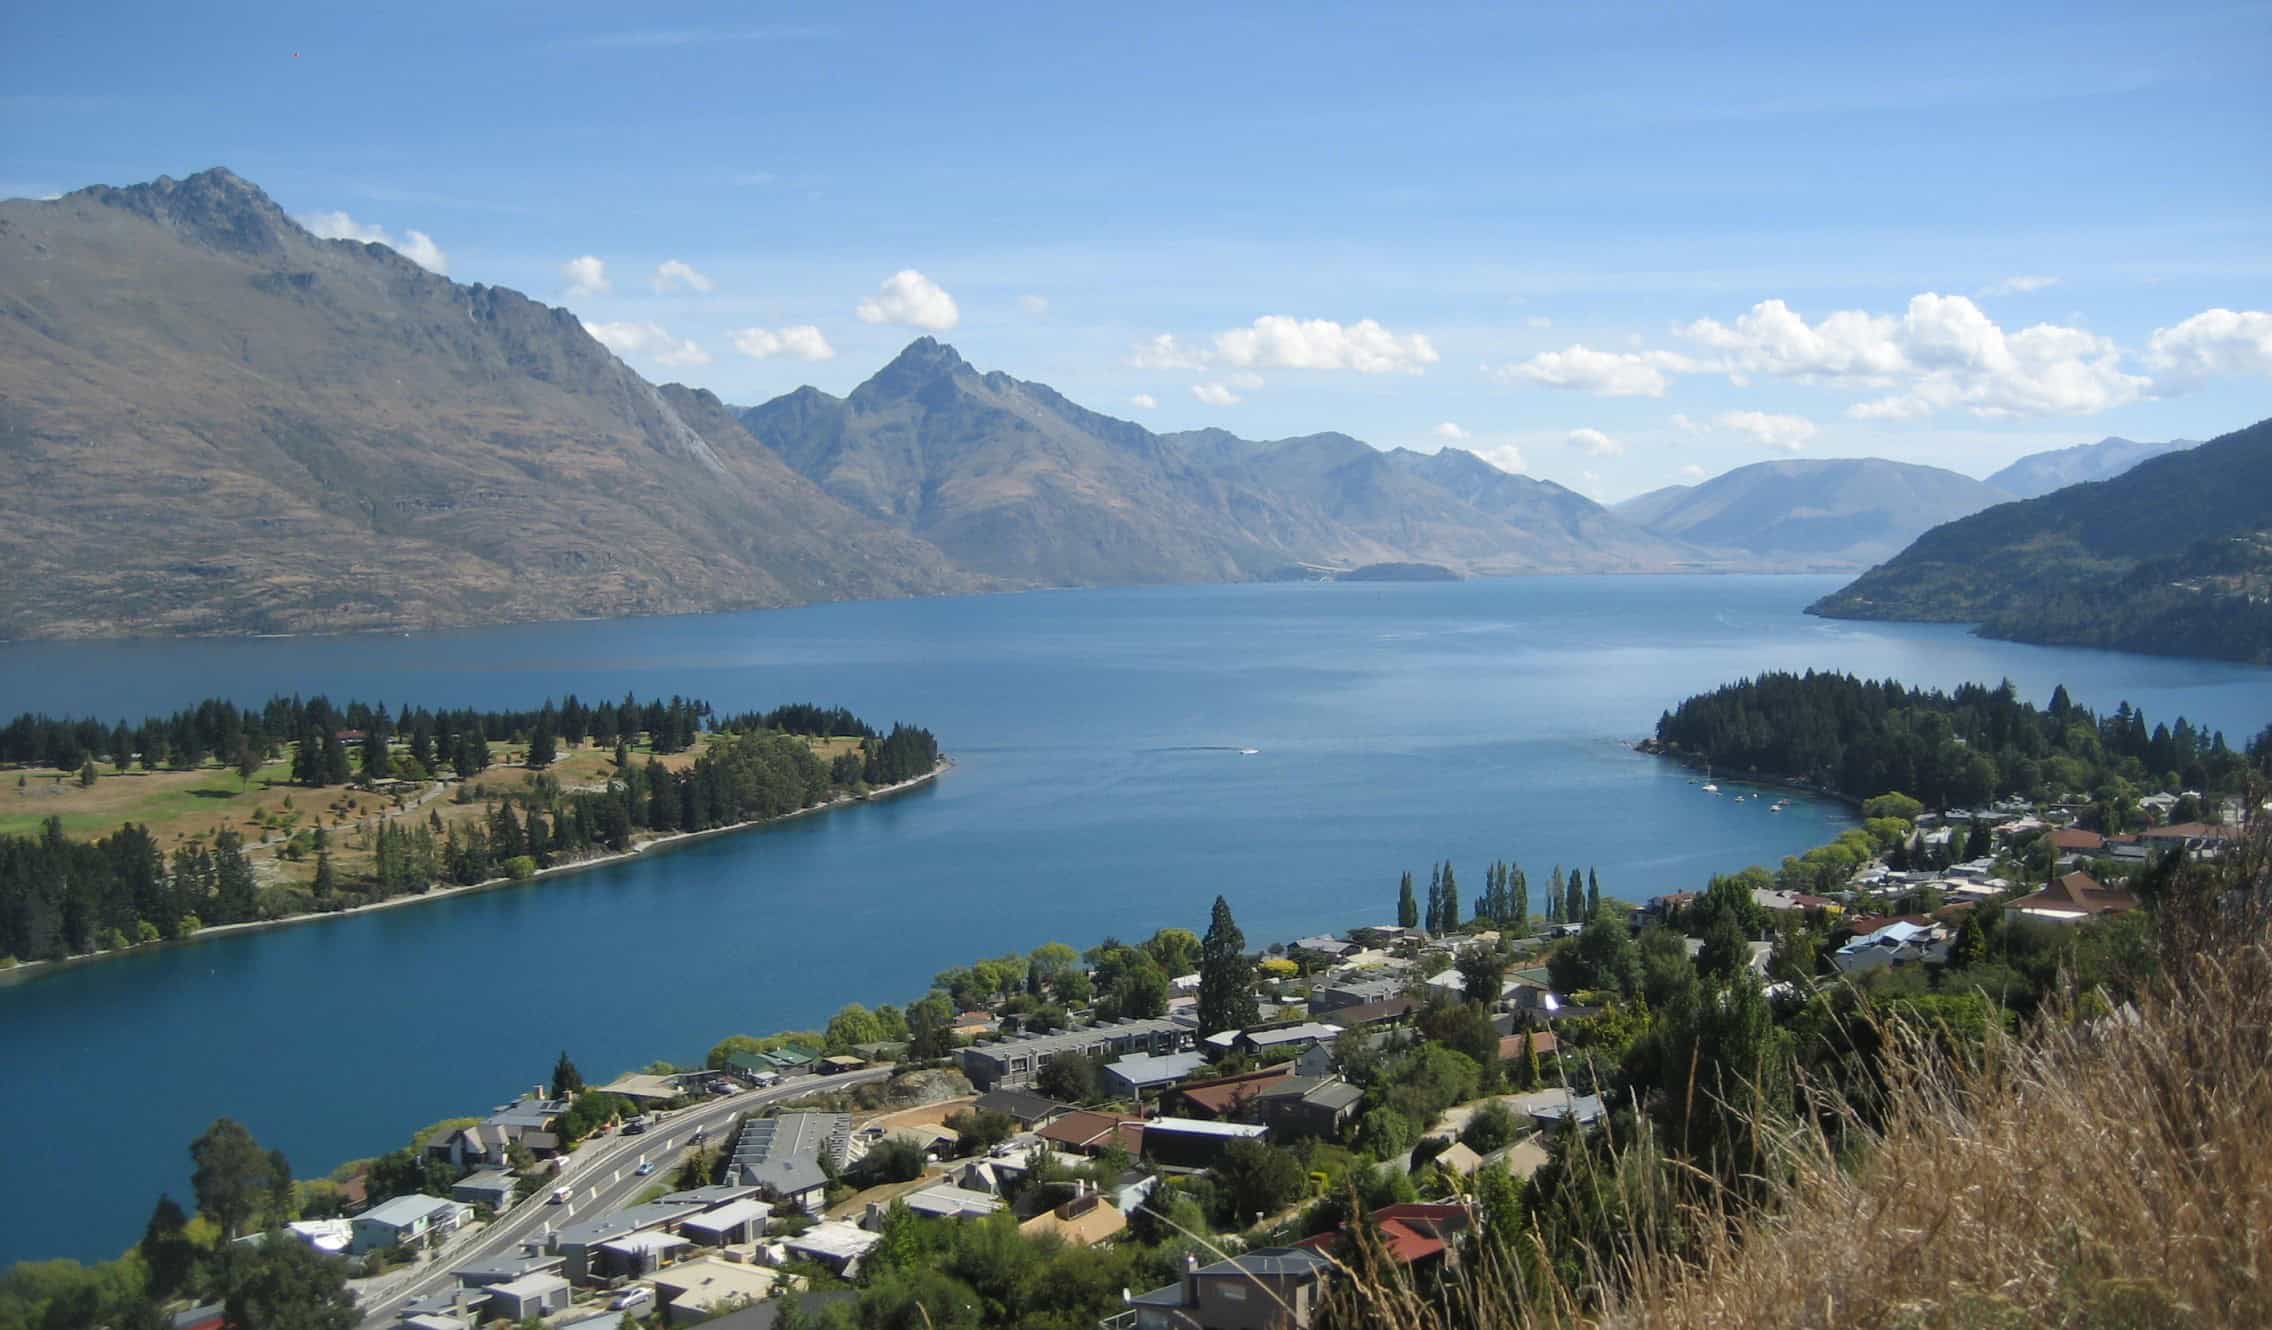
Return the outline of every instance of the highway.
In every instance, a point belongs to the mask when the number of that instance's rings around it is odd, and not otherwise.
[[[462,1265],[517,1250],[523,1240],[576,1219],[610,1213],[655,1183],[671,1181],[679,1156],[697,1127],[708,1131],[707,1144],[719,1142],[729,1121],[767,1104],[835,1091],[888,1077],[894,1068],[886,1066],[831,1076],[799,1079],[790,1084],[746,1091],[681,1109],[640,1135],[612,1134],[589,1141],[567,1156],[564,1174],[462,1243],[447,1244],[441,1258],[423,1261],[408,1281],[389,1285],[381,1298],[369,1306],[363,1324],[369,1330],[392,1325],[402,1302],[454,1286],[450,1272]],[[573,1188],[569,1201],[555,1206],[545,1198],[560,1184]],[[658,1164],[652,1176],[637,1176],[636,1167],[643,1160]]]

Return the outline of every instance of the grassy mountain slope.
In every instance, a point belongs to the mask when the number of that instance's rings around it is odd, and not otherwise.
[[[1743,551],[1792,568],[1854,568],[1887,557],[1933,525],[2001,502],[2005,497],[1977,480],[1938,468],[1873,459],[1794,459],[1751,464],[1674,493],[1661,490],[1628,501],[1619,514],[1658,535],[1709,547]]]
[[[2034,498],[2074,484],[2114,478],[2149,458],[2196,446],[2195,441],[2181,440],[2157,443],[2142,443],[2111,436],[2099,442],[2026,455],[1987,478],[1987,484],[2015,498]]]
[[[0,636],[343,630],[702,610],[963,589],[977,582],[917,539],[846,510],[754,441],[715,401],[647,384],[591,338],[572,315],[500,288],[451,283],[381,246],[314,238],[250,183],[219,170],[122,189],[95,187],[56,200],[0,202],[0,521],[10,576],[0,594]]]
[[[970,567],[1009,579],[1044,584],[1221,580],[1260,576],[1293,562],[1357,565],[1399,561],[1437,563],[1466,572],[1595,571],[1675,567],[1694,559],[1695,551],[1633,529],[1583,497],[1551,484],[1498,471],[1466,453],[1385,453],[1339,433],[1255,443],[1215,429],[1165,435],[1085,409],[1045,386],[974,369],[950,348],[925,337],[841,400],[808,387],[741,413],[751,432],[843,503],[923,537]]]
[[[2078,485],[2035,499],[2004,505],[1931,530],[1898,556],[1809,608],[1823,616],[1983,623],[1983,632],[2016,639],[2260,660],[2272,655],[2272,632],[2266,631],[2265,598],[2272,590],[2272,562],[2263,533],[2272,530],[2272,420],[2186,450],[2150,459],[2115,479]]]

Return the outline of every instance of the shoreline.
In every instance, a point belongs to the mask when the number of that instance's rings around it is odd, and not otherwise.
[[[1781,775],[1745,774],[1714,777],[1718,779],[1745,784],[1792,790],[1813,797],[1837,801],[1860,813],[1863,801],[1799,778]],[[1634,751],[1662,760],[1668,760],[1691,770],[1708,765],[1697,759],[1667,751],[1653,737],[1632,742],[1629,747]]]
[[[332,911],[310,912],[201,928],[190,936],[47,960],[22,961],[0,972],[0,988],[33,977],[109,960],[195,944],[234,935],[351,917],[384,910],[499,889],[528,886],[547,878],[630,861],[650,852],[716,836],[781,824],[795,819],[891,797],[928,785],[955,766],[951,757],[943,756],[930,772],[895,784],[872,789],[863,795],[844,795],[776,817],[750,820],[696,831],[677,832],[634,843],[629,849],[538,869],[528,878],[495,877],[471,884],[441,886]]]

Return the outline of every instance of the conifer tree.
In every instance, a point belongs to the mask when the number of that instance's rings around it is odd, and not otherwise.
[[[1589,867],[1587,876],[1586,909],[1586,917],[1590,919],[1599,911],[1600,897],[1597,871]]]
[[[1566,922],[1581,922],[1591,918],[1585,912],[1585,896],[1582,875],[1574,868],[1568,877],[1565,889],[1564,913]]]
[[[1565,905],[1564,882],[1561,868],[1557,864],[1552,871],[1546,897],[1548,919],[1550,923],[1568,922],[1564,909]]]
[[[1508,891],[1509,899],[1506,918],[1512,929],[1519,935],[1527,935],[1529,928],[1529,905],[1527,881],[1519,865],[1510,866]]]
[[[1441,865],[1432,867],[1425,919],[1425,929],[1432,934],[1441,931]]]
[[[1198,1005],[1199,1033],[1204,1036],[1228,1029],[1240,1029],[1255,1023],[1259,1011],[1253,988],[1253,966],[1246,953],[1244,938],[1225,899],[1218,895],[1211,911],[1211,922],[1201,942],[1200,988]]]
[[[1442,883],[1439,921],[1443,932],[1453,932],[1458,930],[1460,923],[1460,903],[1452,864],[1448,860],[1442,865],[1441,874]]]
[[[1407,929],[1415,927],[1419,924],[1418,907],[1415,897],[1413,876],[1410,871],[1405,871],[1401,877],[1396,917],[1398,926]]]

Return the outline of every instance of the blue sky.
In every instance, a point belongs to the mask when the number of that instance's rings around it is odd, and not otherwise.
[[[2108,436],[2207,438],[2272,414],[2272,6],[1810,6],[1147,7],[1114,17],[1080,7],[295,6],[273,12],[86,4],[12,7],[0,24],[0,193],[33,196],[226,164],[329,232],[383,237],[461,280],[506,285],[573,309],[640,371],[752,403],[808,382],[845,392],[920,332],[935,332],[971,358],[1162,430],[1216,424],[1255,438],[1340,429],[1386,447],[1459,445],[1607,499],[1773,457],[1883,455],[1983,474],[2025,452]]]

